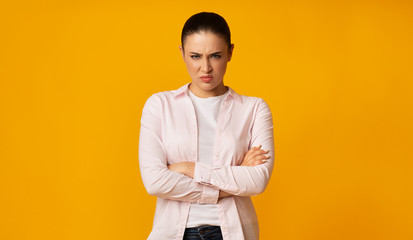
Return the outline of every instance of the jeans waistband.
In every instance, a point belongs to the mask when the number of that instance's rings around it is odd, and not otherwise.
[[[198,233],[200,237],[205,237],[211,235],[211,234],[214,235],[218,234],[221,235],[221,230],[220,226],[202,225],[202,226],[187,228],[185,230],[185,234],[188,235],[194,235],[192,234],[198,235]]]

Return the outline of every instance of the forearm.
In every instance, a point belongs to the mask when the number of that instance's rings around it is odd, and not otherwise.
[[[194,174],[195,163],[193,162],[180,162],[168,166],[169,169],[178,173],[184,174],[185,175],[191,178],[193,178]],[[219,198],[230,197],[228,196],[233,196],[233,194],[220,190],[219,191]]]
[[[182,161],[184,162],[173,163],[175,164],[168,165],[168,169],[174,172],[180,173],[185,175],[191,178],[195,177],[194,176],[195,162]]]
[[[248,166],[237,166],[236,168],[232,168],[233,171],[229,171],[236,174],[231,178],[238,180],[237,183],[231,184],[239,187],[234,188],[230,188],[227,183],[219,184],[215,185],[213,180],[204,185],[220,189],[219,194],[219,198],[231,196],[235,195],[244,196],[256,195],[262,192],[265,188],[269,179],[260,179],[259,176],[263,176],[267,175],[259,172],[261,170],[251,168]],[[169,169],[178,173],[183,174],[193,179],[196,163],[192,162],[179,162],[168,166]],[[248,179],[255,179],[255,181],[245,181],[245,176],[249,176],[251,177]]]
[[[244,166],[228,166],[211,168],[208,166],[202,166],[197,164],[198,173],[195,173],[195,181],[221,190],[234,195],[241,196],[253,196],[262,193],[265,189],[269,181],[271,175],[272,163],[268,161],[265,163],[254,167]]]

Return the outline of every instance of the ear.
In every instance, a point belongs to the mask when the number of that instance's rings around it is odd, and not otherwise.
[[[231,60],[233,52],[234,46],[234,44],[231,44],[231,46],[229,50],[228,58],[228,62]]]
[[[185,59],[184,56],[184,50],[182,46],[180,44],[179,48],[183,59]]]

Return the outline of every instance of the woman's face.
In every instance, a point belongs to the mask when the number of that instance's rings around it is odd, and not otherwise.
[[[206,97],[217,96],[225,93],[227,89],[224,85],[223,80],[227,65],[232,56],[234,45],[232,44],[230,50],[223,37],[219,35],[209,32],[199,32],[187,36],[184,45],[184,50],[181,45],[179,47],[188,71],[192,81],[189,87],[194,94],[200,97]]]

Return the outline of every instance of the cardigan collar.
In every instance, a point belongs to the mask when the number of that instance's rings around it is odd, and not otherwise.
[[[174,91],[173,95],[175,98],[184,94],[187,94],[185,95],[189,96],[189,84],[191,84],[192,83],[187,83],[178,89]],[[234,91],[231,87],[227,86],[229,90],[228,89],[229,93],[227,97],[228,98],[229,96],[238,101],[241,103],[242,103],[242,99],[241,95],[240,95]]]

